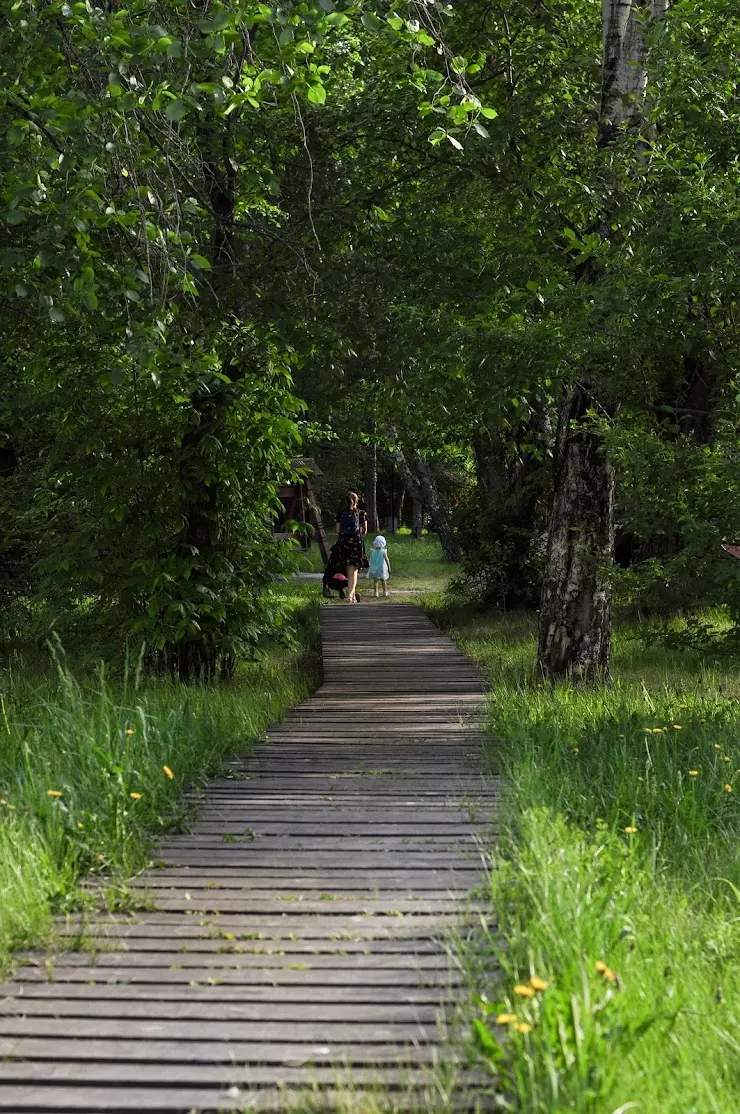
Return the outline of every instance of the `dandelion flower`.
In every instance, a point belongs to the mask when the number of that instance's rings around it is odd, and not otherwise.
[[[535,991],[530,985],[519,984],[514,987],[514,993],[519,996],[527,998],[534,997]]]
[[[77,826],[78,829],[82,829],[84,828],[84,824],[82,822],[78,821],[76,826]]]
[[[634,834],[638,831],[637,827],[629,825],[624,828],[624,832],[627,834]]]
[[[548,982],[540,977],[536,976],[532,976],[530,979],[530,986],[536,991],[545,991],[549,986]]]
[[[165,764],[162,769],[167,778],[171,780],[175,777],[171,769]]]
[[[714,749],[719,750],[723,749],[722,748],[720,744],[713,744],[714,748]]]
[[[681,730],[683,725],[675,724],[676,723],[672,724],[672,728],[676,730]]]
[[[728,793],[732,792],[733,790],[732,785],[728,783],[727,782],[724,786],[724,791]]]
[[[51,798],[59,798],[63,796],[62,791],[54,790],[51,789],[47,791],[47,795]]]
[[[501,1025],[506,1025],[511,1024],[517,1021],[517,1015],[512,1013],[500,1013],[495,1019],[495,1023]]]
[[[125,730],[125,735],[130,736],[134,734],[134,729],[130,728],[129,728]]]
[[[578,754],[579,753],[579,749],[578,747],[574,747],[570,749],[572,749],[572,753],[574,754]]]
[[[7,805],[7,801],[4,799],[0,799],[0,807],[4,807]]]
[[[595,962],[595,969],[607,982],[614,983],[617,981],[617,976],[605,962],[600,960]]]
[[[103,862],[101,861],[105,861],[105,855],[101,854],[98,854],[97,856],[97,860]]]
[[[137,800],[141,799],[141,793],[135,792],[131,792],[129,797],[133,800]]]
[[[700,771],[696,770],[689,770],[688,773],[690,777],[694,778],[698,777]]]
[[[726,763],[730,763],[731,761],[731,757],[729,756],[723,756],[723,761]]]
[[[518,1022],[513,1025],[515,1031],[526,1035],[532,1031],[532,1024],[525,1022]]]

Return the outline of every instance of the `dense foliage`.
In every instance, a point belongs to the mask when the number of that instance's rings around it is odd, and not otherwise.
[[[691,605],[730,598],[734,575],[717,542],[737,529],[733,478],[737,334],[737,10],[726,0],[652,1],[619,35],[595,0],[491,5],[315,3],[137,3],[126,7],[20,1],[3,16],[0,121],[5,149],[0,283],[3,299],[0,468],[3,567],[0,591],[6,626],[66,627],[147,639],[153,664],[187,676],[226,671],[280,622],[266,586],[287,558],[270,540],[279,487],[299,451],[323,461],[327,518],[346,483],[364,490],[386,519],[420,527],[422,505],[449,558],[464,557],[463,587],[477,600],[502,604],[536,601],[545,582],[545,610],[561,634],[572,619],[559,605],[570,595],[602,600],[587,622],[602,628],[589,660],[579,659],[578,632],[559,666],[543,641],[543,668],[608,671],[612,539],[631,601],[655,609],[677,592]]]

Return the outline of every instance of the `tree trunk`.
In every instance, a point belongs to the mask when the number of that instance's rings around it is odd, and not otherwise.
[[[550,679],[609,680],[611,660],[611,602],[608,571],[614,556],[614,476],[600,437],[575,425],[584,415],[591,401],[589,389],[580,383],[569,391],[559,417],[554,458],[554,492],[539,624],[538,664],[543,674]],[[602,0],[603,58],[601,100],[597,141],[600,149],[608,148],[626,127],[636,130],[635,162],[640,156],[639,128],[642,124],[647,78],[647,43],[644,36],[644,18],[657,19],[665,13],[669,0]],[[610,237],[612,220],[608,200],[598,217],[597,225],[603,237]],[[601,271],[589,264],[575,271],[577,281],[600,282]],[[609,183],[613,172],[605,165],[604,180]]]
[[[550,679],[571,679],[581,681],[610,681],[611,605],[608,577],[614,548],[614,472],[607,460],[601,438],[595,434],[572,426],[583,417],[590,402],[589,393],[580,385],[571,390],[561,410],[555,452],[555,487],[540,615],[538,658],[543,674]]]
[[[377,506],[377,447],[374,441],[367,449],[365,465],[364,490],[364,500],[368,521],[368,529],[375,532],[379,531],[379,526]]]
[[[393,514],[392,521],[394,530],[397,530],[403,523],[403,513],[405,502],[407,488],[405,483],[401,483],[395,495],[393,507]]]
[[[422,535],[423,523],[423,501],[417,497],[412,497],[412,536],[416,539],[420,539]]]

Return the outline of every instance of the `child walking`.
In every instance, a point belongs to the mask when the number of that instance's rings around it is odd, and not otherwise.
[[[386,540],[382,535],[378,535],[373,542],[369,566],[369,577],[373,579],[374,595],[377,599],[379,592],[379,588],[382,583],[383,597],[388,598],[388,590],[387,581],[391,573],[391,569],[387,549]]]

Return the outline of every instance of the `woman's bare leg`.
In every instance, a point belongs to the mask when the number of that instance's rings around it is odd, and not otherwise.
[[[348,586],[348,602],[355,602],[355,596],[358,574],[358,567],[347,566]]]

